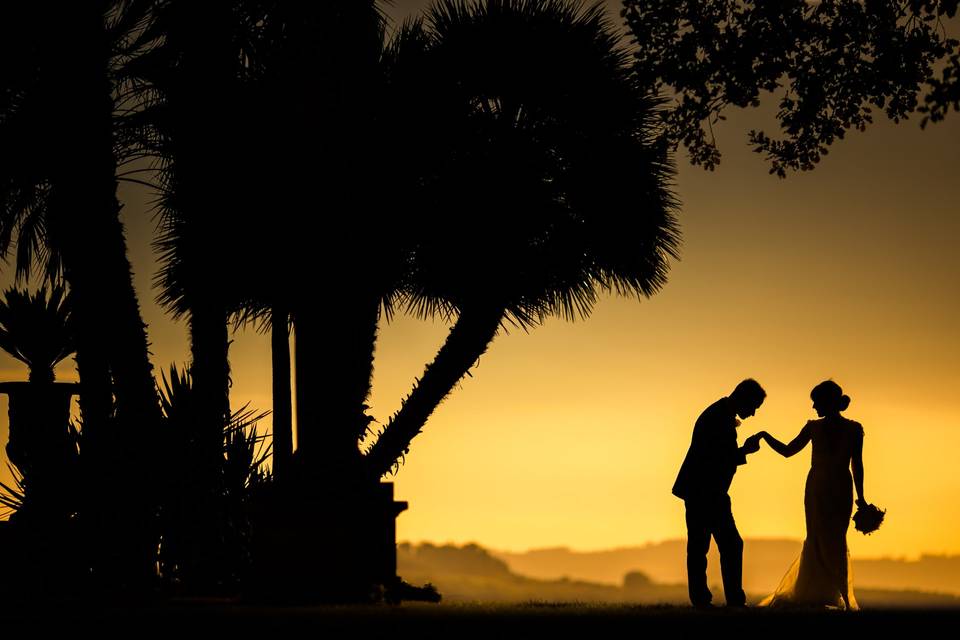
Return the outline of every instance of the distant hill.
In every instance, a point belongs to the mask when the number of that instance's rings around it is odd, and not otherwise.
[[[914,561],[895,559],[877,559],[860,561],[854,560],[854,576],[856,582],[871,587],[889,589],[914,588],[960,595],[960,556],[925,555]]]
[[[405,543],[398,545],[398,572],[407,582],[420,585],[430,582],[438,588],[445,601],[523,602],[529,601],[632,602],[643,603],[684,602],[686,597],[686,585],[656,585],[641,573],[630,574],[627,587],[610,585],[570,579],[543,580],[514,574],[504,561],[496,558],[477,544],[458,547],[452,545],[438,546],[427,543],[415,546]]]
[[[636,570],[624,571],[616,584],[597,582],[573,575],[565,577],[540,577],[523,574],[501,557],[475,544],[464,546],[402,543],[398,547],[398,573],[407,581],[414,584],[433,583],[448,602],[479,601],[490,602],[561,601],[655,604],[686,604],[687,592],[681,564],[680,579],[670,582],[657,581],[651,572]],[[870,607],[945,607],[960,608],[960,598],[951,595],[889,589],[881,590],[857,587],[857,596],[862,606]],[[530,565],[549,560],[570,561],[565,565],[586,573],[590,557],[596,555],[604,575],[608,575],[626,557],[631,563],[637,559],[636,549],[623,549],[599,553],[576,553],[562,548],[513,555],[528,556],[537,560]],[[776,555],[778,543],[786,543],[799,550],[797,542],[772,541],[769,545],[760,545],[760,552]],[[757,601],[770,590],[746,587],[752,601]],[[659,558],[644,546],[641,558]],[[718,586],[715,590],[718,601],[722,596],[722,590]],[[677,543],[668,543],[668,549]]]
[[[658,583],[686,583],[685,565],[686,542],[682,540],[671,540],[642,546],[591,552],[580,552],[562,548],[541,549],[520,553],[492,551],[493,556],[504,561],[516,573],[540,579],[554,579],[565,577],[609,584],[620,584],[626,572],[637,570],[642,571]],[[743,574],[745,590],[769,591],[775,588],[783,574],[799,553],[802,545],[796,540],[747,540],[745,544]],[[708,560],[708,580],[712,583],[720,583],[719,560],[715,546],[712,546]]]
[[[542,549],[519,553],[492,551],[493,556],[503,561],[516,573],[545,580],[564,577],[613,585],[621,583],[623,575],[632,570],[642,571],[659,583],[685,583],[685,540],[670,540],[642,546],[590,552],[573,551],[565,548]],[[960,595],[960,556],[938,556],[928,555],[916,560],[890,559],[854,559],[854,582],[858,591],[865,588],[888,590],[910,589]],[[802,543],[796,540],[774,539],[747,539],[745,543],[743,580],[747,592],[771,592],[800,551]],[[708,579],[711,584],[720,583],[719,560],[716,549],[713,544],[708,559]]]

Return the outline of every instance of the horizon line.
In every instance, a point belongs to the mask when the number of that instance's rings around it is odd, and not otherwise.
[[[547,551],[565,551],[578,554],[604,553],[645,548],[676,542],[684,542],[686,538],[678,537],[649,541],[629,545],[621,545],[610,547],[585,549],[562,545],[556,545],[528,548],[521,550],[501,548],[484,544],[476,540],[464,542],[458,542],[449,540],[442,543],[431,540],[421,539],[417,541],[407,539],[398,541],[397,545],[407,544],[413,546],[428,544],[438,547],[450,546],[459,547],[475,545],[489,552],[494,553],[517,555]],[[869,556],[854,557],[853,561],[882,560],[894,560],[904,562],[918,562],[925,558],[960,558],[960,552],[943,552],[923,551],[916,554]],[[744,542],[783,542],[802,545],[804,540],[797,538],[757,536],[744,536]]]

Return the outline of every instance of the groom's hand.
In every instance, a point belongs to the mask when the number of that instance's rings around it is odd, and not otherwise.
[[[756,434],[749,437],[745,440],[742,448],[743,452],[748,454],[757,452],[760,448],[760,442],[761,434]]]

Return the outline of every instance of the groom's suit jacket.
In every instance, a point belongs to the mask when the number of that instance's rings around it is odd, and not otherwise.
[[[746,464],[746,457],[738,446],[736,429],[739,424],[733,403],[725,396],[711,405],[702,413],[696,422],[690,447],[682,464],[672,491],[674,495],[685,500],[707,499],[726,495],[738,465]]]

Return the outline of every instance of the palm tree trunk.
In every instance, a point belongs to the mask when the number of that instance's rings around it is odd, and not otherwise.
[[[160,413],[144,324],[135,292],[116,192],[116,160],[113,147],[113,89],[109,77],[110,48],[103,22],[103,7],[93,3],[78,3],[64,10],[58,18],[66,24],[58,30],[72,41],[61,43],[62,50],[71,52],[70,60],[60,60],[56,78],[64,100],[71,107],[62,111],[63,122],[57,123],[62,150],[58,174],[52,182],[57,195],[49,213],[49,232],[51,243],[61,251],[65,276],[74,293],[81,317],[78,331],[86,333],[84,358],[92,364],[95,349],[106,355],[112,377],[118,417],[129,417],[138,424],[159,421]],[[103,412],[103,366],[90,366],[88,372],[99,371],[96,392],[100,399],[82,402],[99,413]]]
[[[98,436],[102,434],[112,409],[113,404],[109,363],[95,332],[81,326],[84,322],[80,304],[75,304],[73,316],[77,335],[77,346],[75,358],[77,371],[80,381],[79,405],[84,441],[85,454],[91,454],[99,448]]]
[[[503,319],[504,311],[502,307],[469,307],[463,310],[433,362],[427,366],[423,375],[403,403],[402,407],[389,421],[380,437],[365,457],[365,468],[369,475],[378,478],[390,472],[393,467],[405,455],[412,440],[419,433],[431,414],[488,348],[494,338]]]
[[[271,311],[272,325],[271,334],[273,415],[273,463],[272,467],[274,479],[279,483],[285,483],[288,478],[293,453],[292,430],[291,377],[291,364],[289,346],[289,315],[284,306],[275,303]]]
[[[148,437],[152,427],[160,422],[161,414],[158,394],[152,366],[149,356],[149,344],[146,324],[143,320],[133,281],[132,270],[127,253],[123,228],[119,218],[119,206],[117,214],[107,221],[110,249],[109,266],[106,270],[104,282],[113,307],[114,321],[111,326],[111,334],[107,343],[119,418],[139,425],[140,432]]]
[[[230,378],[229,353],[229,337],[227,325],[227,314],[222,305],[210,301],[210,296],[194,296],[197,298],[191,306],[190,317],[190,329],[192,364],[191,371],[193,394],[197,410],[197,431],[194,435],[195,441],[203,450],[203,459],[209,462],[211,474],[215,467],[219,473],[223,458],[224,429],[230,416],[229,392]]]
[[[120,210],[105,171],[82,167],[87,161],[76,163],[74,180],[65,185],[57,208],[69,205],[68,214],[50,212],[57,222],[51,222],[51,234],[61,235],[64,275],[74,295],[78,371],[81,377],[81,407],[83,423],[83,464],[87,483],[83,519],[93,540],[89,540],[96,577],[105,588],[148,589],[152,579],[156,545],[153,521],[157,459],[150,440],[159,422],[159,408],[146,349],[145,325],[140,318],[119,220],[109,218]],[[72,210],[80,201],[88,204],[82,224]],[[105,531],[112,532],[109,538],[102,537]]]
[[[61,110],[62,120],[56,124],[60,147],[59,168],[53,178],[48,220],[50,242],[61,251],[64,275],[74,295],[84,430],[84,453],[95,467],[91,470],[86,520],[94,550],[96,573],[113,586],[122,585],[139,590],[147,586],[152,577],[156,542],[152,537],[152,517],[155,495],[152,490],[153,464],[147,438],[161,418],[147,348],[147,339],[133,284],[116,194],[116,159],[113,149],[113,100],[109,72],[110,48],[104,26],[103,7],[95,3],[68,3],[56,11],[61,50],[71,52],[56,66],[56,83],[68,108]],[[111,419],[111,375],[116,399],[116,421]],[[102,534],[110,530],[109,541]]]
[[[230,372],[228,356],[229,340],[226,309],[212,295],[192,295],[190,318],[192,396],[195,410],[190,438],[193,448],[188,457],[194,467],[190,473],[195,484],[185,498],[189,521],[186,525],[189,536],[180,568],[184,586],[189,589],[214,590],[228,577],[230,558],[226,543],[228,518],[224,480],[224,432],[230,416],[229,396]]]
[[[298,448],[297,456],[303,471],[311,482],[323,483],[332,488],[331,482],[344,487],[360,481],[362,459],[358,444],[367,427],[366,401],[370,393],[380,305],[378,298],[363,300],[354,295],[345,294],[336,298],[346,303],[328,318],[315,309],[301,309],[295,312],[296,401]],[[332,373],[322,379],[318,378],[319,372]]]

